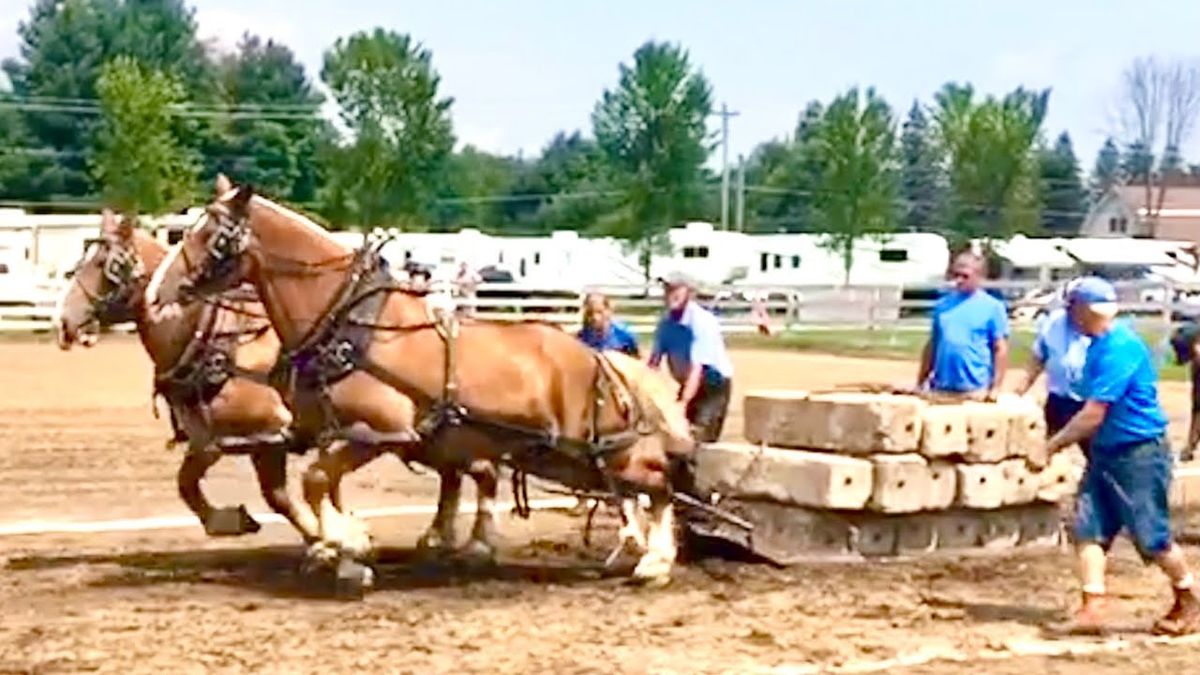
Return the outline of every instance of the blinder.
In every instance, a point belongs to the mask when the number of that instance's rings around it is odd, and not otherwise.
[[[136,310],[133,306],[132,298],[137,291],[137,284],[145,275],[145,270],[139,256],[130,248],[107,239],[99,239],[88,242],[88,246],[94,243],[102,247],[103,260],[101,270],[103,280],[107,282],[107,288],[102,288],[96,293],[89,292],[81,283],[79,287],[90,304],[89,309],[92,319],[103,326],[128,322],[136,319]],[[72,278],[76,276],[78,267],[70,273]]]
[[[217,226],[205,246],[206,258],[194,269],[189,271],[189,283],[192,293],[200,293],[207,287],[214,286],[227,277],[235,272],[240,256],[247,250],[249,243],[249,231],[245,216],[235,218],[224,214],[214,214]]]

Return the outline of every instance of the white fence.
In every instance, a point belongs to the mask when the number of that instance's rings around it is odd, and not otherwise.
[[[717,313],[728,333],[752,332],[756,325],[751,312],[757,301],[768,314],[774,330],[802,330],[855,327],[873,329],[925,328],[937,288],[798,286],[727,286],[705,289],[700,302]],[[470,301],[478,318],[508,320],[541,320],[572,328],[579,326],[582,296],[590,290],[608,293],[613,299],[618,317],[640,333],[653,331],[663,305],[659,286],[607,286],[576,292],[531,288],[509,283],[481,285],[477,297]],[[1184,316],[1200,316],[1200,296],[1194,302],[1180,296],[1171,286],[1155,282],[1117,283],[1125,313],[1165,325]],[[57,295],[49,293],[19,305],[0,305],[0,333],[43,332],[52,330]],[[988,287],[1007,295],[1010,312],[1017,323],[1033,320],[1045,308],[1045,300],[1029,296],[1031,291],[1044,288],[1033,282],[995,282]]]

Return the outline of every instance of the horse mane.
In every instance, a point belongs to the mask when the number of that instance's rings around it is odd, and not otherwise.
[[[609,364],[638,402],[643,411],[655,425],[664,430],[685,447],[693,447],[694,441],[690,424],[686,416],[686,410],[677,400],[678,385],[658,370],[653,369],[640,360],[618,351],[606,350],[599,356]]]

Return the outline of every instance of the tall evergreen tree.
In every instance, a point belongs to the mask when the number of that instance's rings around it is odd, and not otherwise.
[[[943,206],[942,170],[939,153],[923,108],[918,102],[914,101],[903,127],[900,143],[901,173],[900,193],[904,203],[902,223],[905,228],[911,230],[935,230],[939,227]]]
[[[1076,235],[1087,208],[1087,196],[1080,177],[1080,169],[1069,134],[1064,131],[1057,139],[1053,148],[1042,148],[1039,153],[1041,196],[1043,208],[1041,223],[1043,228],[1056,235]]]
[[[1121,154],[1115,141],[1110,137],[1106,141],[1099,152],[1093,169],[1090,184],[1093,199],[1097,198],[1111,187],[1120,181],[1122,170],[1122,161]]]

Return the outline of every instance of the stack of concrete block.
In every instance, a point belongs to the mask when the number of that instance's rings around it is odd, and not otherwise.
[[[755,505],[771,504],[772,531],[781,536],[790,529],[779,524],[787,509],[803,511],[821,536],[805,538],[827,542],[821,547],[864,555],[906,554],[946,548],[1001,547],[1057,541],[1058,502],[1073,492],[1083,471],[1077,455],[1044,456],[1045,430],[1039,408],[1027,400],[1011,399],[998,402],[931,403],[915,396],[853,392],[817,393],[768,391],[747,394],[744,405],[744,435],[748,442],[707,445],[698,455],[697,478],[701,489],[746,513],[753,523]]]

